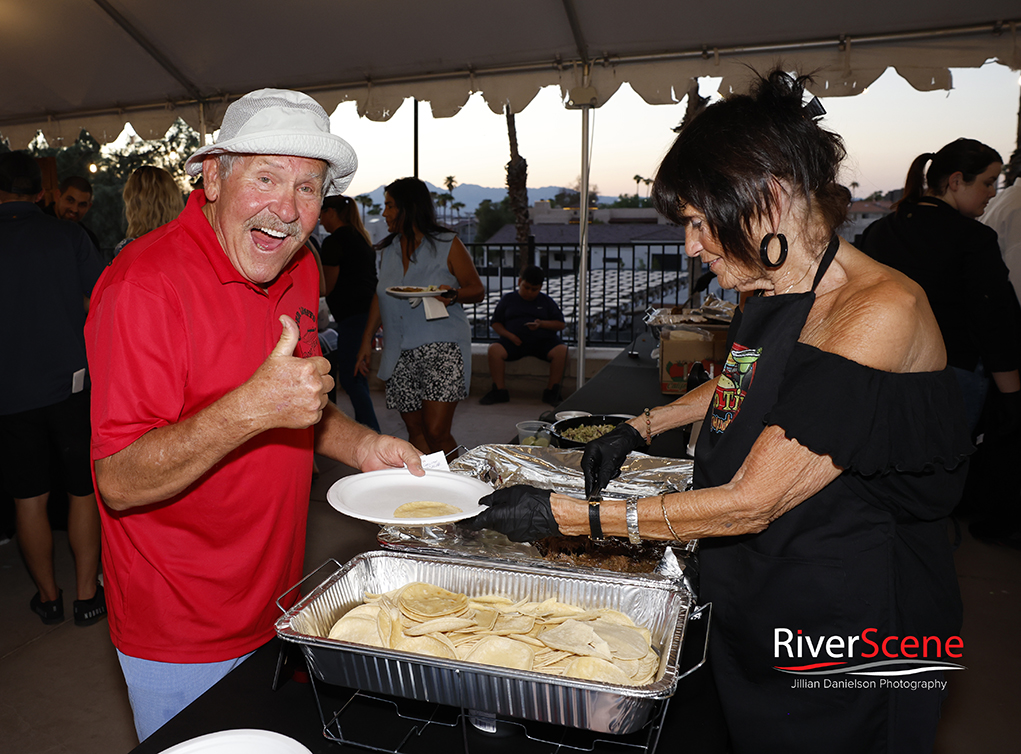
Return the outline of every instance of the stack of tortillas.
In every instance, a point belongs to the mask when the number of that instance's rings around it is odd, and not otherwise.
[[[541,602],[515,601],[495,595],[473,598],[418,581],[382,595],[366,594],[365,603],[354,608],[337,621],[328,635],[332,639],[450,659],[625,685],[641,686],[652,682],[659,668],[659,657],[652,648],[650,631],[635,624],[626,614],[610,609],[586,610],[551,598]]]

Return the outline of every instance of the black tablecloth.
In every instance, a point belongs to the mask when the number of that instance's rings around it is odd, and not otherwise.
[[[505,725],[495,734],[485,734],[459,722],[456,709],[434,706],[436,724],[425,726],[415,719],[397,717],[393,706],[357,696],[354,690],[310,682],[299,647],[273,639],[135,749],[132,754],[155,754],[192,738],[223,730],[250,728],[274,731],[295,739],[315,754],[329,754],[341,751],[399,751],[408,754],[444,754],[477,753],[538,754],[575,751],[640,754],[651,741],[645,731],[621,738],[547,725],[528,728],[529,739],[516,724]],[[682,680],[662,719],[658,752],[671,752],[682,749],[708,754],[724,751],[722,723],[710,675],[704,667]],[[345,713],[349,725],[340,737],[360,745],[341,744],[324,735],[324,717],[319,712],[321,702],[327,723],[347,703],[354,709]],[[425,703],[408,702],[399,712],[415,717]],[[702,652],[701,638],[685,645],[685,652]],[[279,677],[279,688],[273,689],[274,679]],[[331,736],[337,738],[337,728],[331,728]]]
[[[653,335],[647,333],[640,336],[627,348],[619,354],[592,378],[555,408],[543,415],[544,420],[553,422],[556,413],[563,411],[586,411],[593,414],[622,414],[641,415],[647,407],[651,409],[671,402],[677,397],[661,393],[658,361],[650,355],[659,342]],[[658,435],[644,452],[657,456],[673,458],[686,458],[687,428],[679,428]]]

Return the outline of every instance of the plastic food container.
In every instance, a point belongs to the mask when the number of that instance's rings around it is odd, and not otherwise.
[[[539,445],[548,446],[550,441],[550,431],[552,426],[549,422],[537,421],[526,421],[517,423],[516,426],[518,433],[518,442],[522,445]]]

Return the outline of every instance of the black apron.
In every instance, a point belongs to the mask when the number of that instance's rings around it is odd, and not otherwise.
[[[710,661],[735,752],[841,752],[890,751],[894,736],[889,725],[894,703],[889,693],[856,689],[791,689],[796,677],[775,670],[786,658],[777,658],[774,631],[785,628],[812,637],[857,635],[870,626],[885,634],[891,627],[894,589],[888,589],[894,525],[889,515],[867,504],[838,480],[755,535],[703,539],[701,543],[701,599],[713,603]],[[834,238],[823,256],[810,293],[752,297],[732,325],[730,354],[703,424],[695,459],[694,484],[699,489],[730,483],[763,430],[765,416],[775,404],[791,356],[816,298],[814,291],[836,254],[839,239]],[[811,661],[787,660],[787,666]]]

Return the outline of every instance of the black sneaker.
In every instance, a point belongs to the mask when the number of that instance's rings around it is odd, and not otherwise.
[[[86,626],[91,625],[99,621],[107,614],[107,610],[103,586],[97,584],[97,591],[93,598],[86,600],[77,600],[73,601],[74,623],[78,626]]]
[[[552,388],[544,389],[542,396],[542,402],[555,406],[562,402],[561,386],[558,382]]]
[[[41,600],[41,595],[38,591],[30,601],[30,609],[38,615],[44,624],[51,625],[61,623],[64,619],[64,608],[62,598],[62,591],[59,591],[57,600],[45,602]]]
[[[506,389],[499,389],[494,383],[491,390],[478,401],[482,405],[492,405],[492,404],[509,402],[509,391]]]

